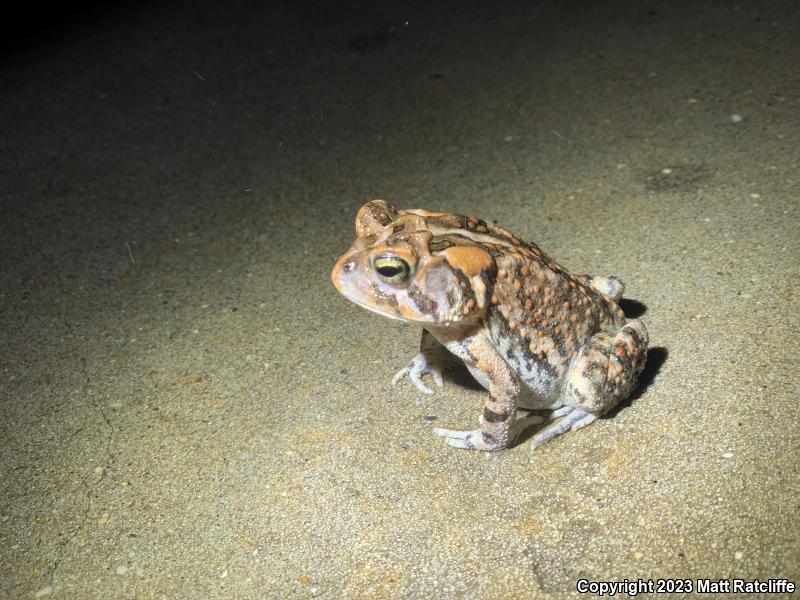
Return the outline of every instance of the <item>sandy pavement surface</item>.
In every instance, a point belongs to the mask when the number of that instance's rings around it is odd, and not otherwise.
[[[91,11],[92,21],[55,26],[1,56],[0,87],[0,598],[536,598],[577,596],[577,580],[787,578],[800,584],[800,451],[797,306],[800,263],[800,9],[793,2],[678,2],[476,3],[434,8],[425,3],[164,3]],[[445,386],[431,397],[389,380],[417,349],[419,330],[361,310],[338,295],[328,280],[333,262],[352,240],[355,211],[376,196],[410,207],[480,215],[529,238],[571,270],[620,276],[627,282],[628,310],[647,322],[652,348],[641,391],[609,417],[543,446],[529,465],[527,443],[493,455],[454,450],[432,433],[432,426],[474,428],[484,397],[461,369],[448,370]]]

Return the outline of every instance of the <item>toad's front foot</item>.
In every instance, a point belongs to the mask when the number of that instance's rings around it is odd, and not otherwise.
[[[421,381],[420,376],[429,373],[438,387],[442,387],[443,383],[442,374],[442,367],[439,361],[432,358],[429,359],[423,352],[418,352],[411,360],[408,365],[397,372],[391,380],[391,384],[394,385],[402,378],[407,375],[415,387],[421,392],[427,394],[431,394],[434,392]]]
[[[435,428],[435,432],[446,439],[444,440],[450,445],[457,448],[478,450],[483,451],[493,451],[502,449],[508,445],[508,440],[496,439],[483,433],[480,429],[469,431],[462,431],[439,428]]]

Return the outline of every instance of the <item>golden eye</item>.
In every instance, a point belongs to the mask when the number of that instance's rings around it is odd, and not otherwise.
[[[411,275],[411,269],[408,263],[404,260],[400,258],[392,256],[378,256],[372,260],[373,269],[380,278],[390,283],[399,283],[405,281]]]

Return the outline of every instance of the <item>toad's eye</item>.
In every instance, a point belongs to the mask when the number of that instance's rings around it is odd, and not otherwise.
[[[399,283],[405,281],[411,275],[411,269],[408,263],[404,260],[400,258],[392,256],[379,256],[373,259],[372,264],[374,270],[379,277],[385,281],[391,283]]]

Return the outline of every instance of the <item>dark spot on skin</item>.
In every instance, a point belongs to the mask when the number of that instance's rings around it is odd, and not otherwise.
[[[433,253],[441,251],[456,245],[455,243],[450,240],[442,238],[432,238],[428,245],[431,253]]]
[[[463,288],[467,290],[471,290],[471,285],[468,277],[459,269],[453,267],[452,271],[458,281],[459,285]]]
[[[486,432],[482,431],[481,432],[482,436],[484,440],[487,444],[490,444],[496,441],[497,439],[496,437]]]
[[[510,411],[506,411],[499,413],[485,407],[483,413],[483,418],[485,422],[490,423],[506,422],[510,418],[512,413]]]
[[[642,343],[641,337],[639,335],[637,329],[633,328],[626,329],[626,333],[630,336],[634,343],[635,347],[641,347]]]
[[[569,391],[572,396],[578,400],[578,404],[584,406],[588,404],[588,398],[584,394],[574,387],[575,386],[570,385]]]
[[[369,287],[371,288],[370,292],[375,298],[379,299],[387,304],[392,308],[397,308],[398,304],[397,297],[393,294],[386,294],[379,288],[373,284]]]
[[[455,292],[451,289],[446,290],[446,298],[448,306],[452,306],[456,303],[457,299]]]
[[[411,285],[408,289],[409,295],[422,313],[431,315],[436,314],[438,304],[427,296],[415,285]]]
[[[393,231],[392,229],[393,234],[396,234],[403,231],[405,229],[405,225],[402,223],[396,223],[393,227]]]
[[[605,375],[602,373],[604,365],[597,361],[590,361],[584,368],[581,374],[583,378],[594,381],[595,379],[595,375]]]
[[[465,343],[460,345],[461,350],[466,354],[470,361],[473,365],[477,365],[477,357],[472,351],[468,344]]]

